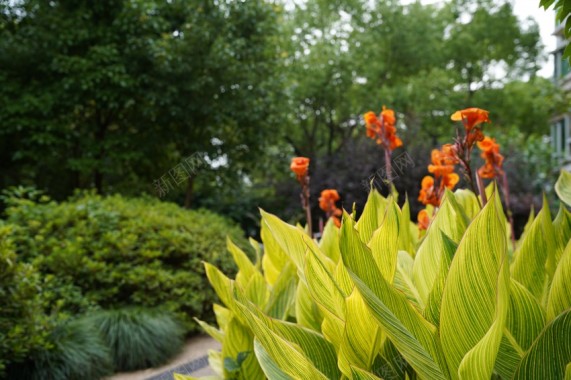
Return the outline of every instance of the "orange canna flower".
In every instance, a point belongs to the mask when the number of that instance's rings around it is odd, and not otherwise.
[[[434,178],[430,176],[425,176],[422,180],[421,184],[421,188],[418,199],[420,201],[425,205],[430,204],[436,207],[439,205],[439,201],[438,196],[435,191],[434,184]]]
[[[471,131],[475,127],[482,123],[486,122],[486,123],[490,122],[489,117],[489,112],[485,110],[478,108],[468,108],[466,109],[457,111],[451,115],[451,120],[456,121],[462,121],[467,131]]]
[[[460,180],[459,175],[455,173],[450,174],[442,177],[442,182],[444,187],[449,188],[447,189],[452,190]]]
[[[381,118],[382,118],[384,123],[390,125],[394,125],[396,121],[394,110],[390,109],[388,109],[384,106],[382,107]]]
[[[478,148],[481,150],[486,153],[490,152],[494,152],[499,153],[499,151],[500,145],[496,143],[495,139],[494,139],[487,136],[477,143]]]
[[[305,157],[294,157],[292,160],[290,167],[292,171],[296,174],[298,178],[301,178],[307,175],[310,159]]]
[[[456,147],[451,144],[444,144],[441,149],[434,149],[431,153],[431,163],[428,167],[428,171],[434,175],[434,178],[429,176],[424,177],[421,184],[421,189],[418,200],[425,204],[429,204],[438,207],[445,188],[452,190],[457,184],[460,178],[454,171],[454,165],[459,162],[456,152]],[[434,185],[437,180],[439,185]]]
[[[366,113],[365,113],[364,117],[366,125],[367,124],[375,124],[380,122],[374,112],[370,111]]]
[[[324,189],[321,193],[319,200],[319,205],[322,210],[326,213],[328,218],[331,218],[337,227],[340,227],[341,223],[340,217],[342,214],[342,210],[336,207],[335,202],[339,200],[340,197],[337,191],[333,189]]]
[[[393,135],[389,137],[390,145],[390,150],[393,150],[403,145],[402,140],[398,137],[395,135]]]
[[[374,112],[370,111],[364,114],[364,117],[367,137],[375,140],[378,145],[383,145],[384,149],[391,151],[403,145],[402,140],[395,135],[397,131],[395,125],[396,119],[394,110],[386,108],[384,105],[381,113],[378,117]]]
[[[503,169],[502,168],[504,157],[499,153],[500,145],[496,143],[495,139],[486,136],[482,141],[478,142],[478,146],[482,151],[481,157],[485,159],[485,164],[480,168],[478,170],[478,175],[482,178],[490,179],[495,177],[503,173]]]
[[[418,225],[419,230],[427,230],[429,226],[430,222],[430,217],[426,209],[422,209],[417,215]]]
[[[321,209],[327,213],[333,213],[336,209],[335,202],[340,199],[339,195],[337,191],[333,189],[327,189],[322,191],[319,200],[319,205]]]

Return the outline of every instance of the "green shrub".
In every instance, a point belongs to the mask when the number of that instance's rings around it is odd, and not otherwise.
[[[113,373],[113,367],[109,349],[95,327],[84,323],[80,319],[68,322],[64,322],[55,329],[49,337],[51,348],[34,351],[26,362],[12,366],[9,370],[8,379],[45,380],[98,380]]]
[[[129,371],[158,366],[165,363],[180,351],[183,345],[184,329],[173,317],[168,314],[139,309],[122,309],[110,311],[99,312],[82,319],[82,323],[96,328],[107,345],[110,349],[114,364],[115,371]]]
[[[42,303],[39,290],[40,277],[32,265],[20,262],[15,252],[11,236],[12,226],[2,225],[0,229],[0,362],[0,379],[4,374],[5,366],[12,362],[22,361],[31,350],[37,349],[45,346],[45,339],[49,326],[48,320],[42,311]]]
[[[205,283],[202,261],[211,262],[231,273],[235,271],[232,261],[225,252],[225,239],[228,234],[241,245],[245,246],[241,231],[224,218],[203,210],[185,210],[175,205],[150,198],[127,199],[120,196],[103,197],[90,194],[79,194],[66,202],[43,201],[39,202],[27,199],[8,199],[7,221],[19,227],[14,231],[18,253],[46,275],[45,292],[53,307],[59,312],[78,314],[96,306],[106,309],[113,309],[127,306],[160,307],[164,310],[174,312],[190,333],[198,328],[188,316],[195,315],[207,318],[215,294]]]

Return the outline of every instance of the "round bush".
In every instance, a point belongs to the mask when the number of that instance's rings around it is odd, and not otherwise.
[[[49,280],[46,288],[58,312],[66,311],[72,314],[85,312],[85,305],[96,305],[104,309],[114,309],[128,306],[157,307],[173,312],[181,321],[188,332],[198,331],[197,325],[192,321],[191,316],[211,321],[210,305],[216,296],[206,282],[202,261],[209,261],[231,275],[235,269],[233,262],[225,247],[227,234],[242,247],[248,246],[240,229],[222,217],[204,210],[186,210],[175,205],[151,198],[130,199],[119,196],[104,197],[82,193],[66,202],[38,202],[24,199],[10,200],[6,213],[8,221],[18,226],[14,233],[19,255],[35,265]],[[60,291],[63,286],[74,291]],[[83,301],[78,294],[88,300]]]
[[[1,302],[0,311],[0,378],[3,378],[6,365],[24,360],[30,352],[36,349],[40,349],[46,345],[46,338],[50,323],[47,317],[43,312],[41,295],[39,291],[40,276],[32,265],[20,262],[15,252],[13,243],[11,239],[12,227],[8,225],[0,225],[0,298]]]
[[[183,345],[184,329],[172,316],[163,312],[137,309],[122,309],[110,311],[98,312],[81,320],[83,323],[97,328],[110,350],[114,365],[115,371],[129,371],[158,366],[165,363],[180,351]]]
[[[109,349],[95,327],[87,325],[78,320],[60,324],[48,338],[51,348],[38,350],[32,353],[26,362],[8,368],[8,378],[13,379],[40,380],[98,380],[113,373],[113,367]]]

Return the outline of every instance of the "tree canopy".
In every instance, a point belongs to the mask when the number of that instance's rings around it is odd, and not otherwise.
[[[318,188],[335,181],[349,192],[363,191],[358,183],[380,165],[375,153],[356,161],[347,158],[348,153],[364,150],[362,113],[387,105],[397,111],[397,127],[407,149],[424,152],[455,133],[449,119],[451,112],[471,105],[490,109],[495,130],[509,135],[515,129],[524,139],[548,133],[549,117],[568,101],[550,81],[535,76],[545,57],[536,21],[517,19],[509,1],[451,0],[428,6],[419,2],[353,0],[321,1],[110,0],[94,1],[81,0],[0,0],[0,187],[22,184],[37,186],[56,198],[64,198],[78,188],[94,187],[99,191],[128,193],[153,192],[155,180],[172,171],[187,157],[198,157],[203,164],[199,172],[173,188],[167,197],[189,206],[204,206],[240,218],[257,219],[250,215],[257,205],[285,205],[294,195],[281,189],[280,181],[288,179],[287,162],[292,155],[310,156]],[[334,181],[325,179],[336,159],[348,164]]]

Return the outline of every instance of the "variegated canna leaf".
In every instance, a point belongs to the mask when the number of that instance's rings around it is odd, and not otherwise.
[[[560,259],[563,252],[571,238],[571,213],[560,203],[559,211],[553,223],[554,228],[557,240],[556,261],[556,265]]]
[[[560,175],[555,185],[555,190],[561,201],[565,202],[569,206],[571,206],[571,173],[565,170],[561,170]]]
[[[374,232],[378,228],[381,223],[383,218],[387,200],[380,195],[376,189],[372,188],[369,195],[361,216],[355,227],[359,232],[362,241],[368,243]]]
[[[255,265],[251,262],[247,256],[239,247],[235,245],[229,237],[227,237],[227,248],[233,257],[234,261],[237,265],[239,270],[235,281],[245,287],[249,281],[255,273],[259,273],[255,267]]]
[[[488,203],[471,223],[460,243],[451,264],[442,299],[440,318],[440,336],[452,379],[487,379],[491,377],[507,316],[509,301],[509,271],[507,257],[507,244],[501,212],[493,194]]]
[[[381,332],[379,326],[370,312],[360,294],[356,289],[352,294],[346,298],[346,304],[345,325],[342,343],[339,350],[339,366],[342,372],[349,378],[352,376],[352,367],[355,366],[368,371],[372,366],[381,344]]]
[[[335,225],[332,219],[329,219],[326,224],[324,228],[322,237],[319,243],[319,247],[322,252],[334,262],[337,263],[340,257],[339,244],[339,229]]]
[[[512,279],[510,283],[510,296],[508,316],[495,366],[496,372],[504,378],[509,379],[513,378],[514,373],[521,361],[525,353],[530,347],[534,340],[538,337],[545,325],[545,313],[535,297],[522,285]]]
[[[389,283],[392,283],[396,267],[401,225],[401,214],[397,204],[390,199],[386,206],[385,211],[380,227],[374,232],[368,244],[373,258],[380,272]]]
[[[544,196],[543,207],[533,222],[529,230],[525,235],[524,239],[515,254],[511,269],[512,277],[527,288],[540,302],[544,299],[547,286],[555,271],[555,263],[557,255],[557,246],[555,233],[547,201]]]
[[[437,279],[440,275],[440,268],[442,263],[447,261],[441,256],[445,253],[444,242],[442,239],[442,233],[446,234],[453,242],[459,242],[466,229],[468,224],[468,220],[454,196],[450,191],[446,191],[440,207],[430,226],[424,239],[420,245],[417,253],[415,257],[412,276],[413,282],[420,296],[420,303],[426,306],[429,295]]]
[[[570,370],[571,356],[571,322],[571,309],[569,309],[559,315],[547,325],[540,335],[534,342],[523,358],[513,378],[515,380],[529,380],[542,379],[559,380],[568,379],[571,374]]]
[[[557,267],[550,289],[547,305],[547,321],[551,320],[564,311],[571,308],[571,242],[569,242],[566,247]]]
[[[447,379],[447,369],[438,338],[436,327],[425,320],[419,312],[412,306],[408,302],[405,295],[390,285],[381,274],[367,246],[363,243],[354,227],[354,221],[345,213],[341,230],[341,238],[340,245],[343,261],[348,268],[351,276],[360,293],[383,330],[422,379]]]

